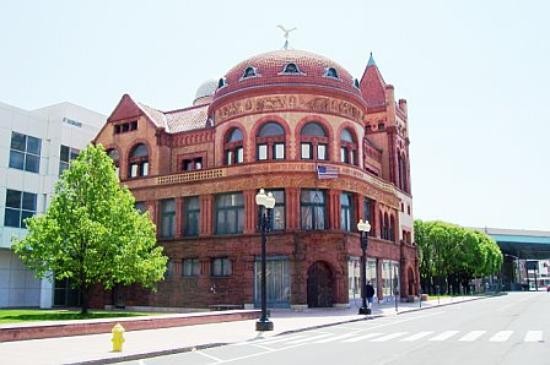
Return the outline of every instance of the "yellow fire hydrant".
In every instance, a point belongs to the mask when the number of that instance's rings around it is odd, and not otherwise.
[[[124,328],[120,323],[118,323],[113,327],[112,332],[113,337],[112,338],[113,352],[122,352],[122,346],[125,341],[124,336],[125,329]]]

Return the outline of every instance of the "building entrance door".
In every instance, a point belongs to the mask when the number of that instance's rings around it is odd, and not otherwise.
[[[309,307],[331,307],[333,303],[333,282],[332,273],[328,265],[325,262],[319,261],[311,265],[308,270],[307,285],[307,301]]]

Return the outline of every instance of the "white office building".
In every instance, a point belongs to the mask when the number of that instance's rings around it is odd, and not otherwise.
[[[27,270],[11,249],[12,237],[23,237],[26,233],[24,219],[30,216],[43,213],[51,199],[55,183],[62,171],[70,165],[70,161],[76,157],[79,150],[85,147],[96,135],[107,118],[103,115],[70,103],[66,102],[39,109],[28,111],[0,102],[0,307],[37,307],[48,308],[54,305],[75,305],[75,293],[67,288],[67,282],[53,282],[47,279],[37,280],[31,271]]]

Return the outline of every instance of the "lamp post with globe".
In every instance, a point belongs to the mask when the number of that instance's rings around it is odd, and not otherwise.
[[[260,190],[255,197],[256,204],[260,207],[260,222],[259,222],[261,233],[261,317],[256,323],[256,331],[272,331],[274,327],[272,322],[267,318],[266,297],[266,237],[267,233],[270,229],[271,224],[271,211],[275,205],[275,199],[270,191],[267,195],[263,189]]]
[[[361,263],[361,270],[360,274],[361,278],[361,291],[362,305],[359,310],[359,314],[370,314],[371,312],[370,308],[368,308],[366,294],[366,264],[367,258],[366,253],[368,246],[368,232],[370,231],[371,227],[368,220],[363,221],[361,218],[357,224],[357,228],[360,233],[361,248],[362,252]]]

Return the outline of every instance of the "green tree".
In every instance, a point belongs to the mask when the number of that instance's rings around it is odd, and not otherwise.
[[[434,285],[438,285],[446,292],[458,291],[460,285],[466,286],[472,278],[488,276],[498,273],[501,267],[503,258],[500,249],[494,240],[484,233],[441,221],[430,221],[426,222],[419,220],[415,220],[415,238],[420,254],[420,274],[424,290],[432,294]]]
[[[28,234],[25,238],[14,243],[13,249],[27,267],[34,271],[36,276],[40,278],[53,274],[56,279],[68,278],[75,288],[79,288],[81,293],[81,314],[87,314],[90,289],[98,284],[109,290],[116,284],[127,285],[137,283],[150,289],[162,278],[166,269],[167,258],[162,254],[163,248],[156,245],[155,227],[147,213],[141,213],[135,209],[135,199],[126,187],[120,185],[112,162],[101,145],[97,146],[90,145],[80,153],[78,157],[58,180],[51,203],[45,214],[27,219]]]

